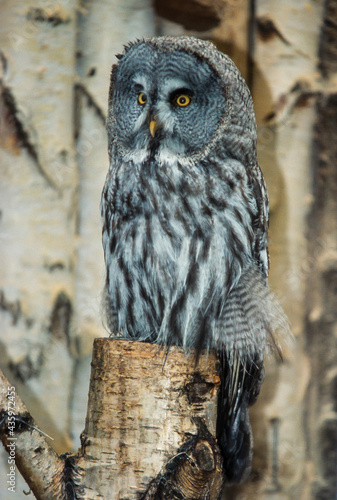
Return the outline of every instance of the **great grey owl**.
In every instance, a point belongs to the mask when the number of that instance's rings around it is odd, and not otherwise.
[[[103,243],[106,267],[106,313],[109,330],[130,339],[153,342],[168,346],[177,344],[197,351],[214,349],[220,354],[222,387],[219,403],[217,430],[227,481],[242,481],[250,471],[252,442],[247,408],[257,399],[263,376],[263,357],[274,322],[273,306],[267,287],[269,261],[267,245],[268,215],[268,198],[264,180],[256,160],[256,126],[252,100],[248,89],[236,66],[211,43],[188,37],[160,37],[136,41],[128,45],[112,70],[107,125],[110,165],[102,195]]]

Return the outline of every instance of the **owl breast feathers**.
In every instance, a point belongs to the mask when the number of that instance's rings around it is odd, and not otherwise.
[[[226,474],[230,481],[241,481],[249,472],[251,457],[251,436],[247,408],[257,397],[262,380],[264,352],[277,318],[267,286],[268,264],[267,234],[268,226],[268,198],[264,181],[256,159],[256,127],[252,101],[248,88],[233,62],[210,43],[187,37],[161,37],[138,41],[129,45],[112,70],[107,123],[110,165],[102,195],[103,243],[106,267],[106,316],[110,332],[135,340],[155,342],[168,346],[176,344],[197,350],[216,349],[221,355],[223,385],[218,419],[219,441],[223,451]]]

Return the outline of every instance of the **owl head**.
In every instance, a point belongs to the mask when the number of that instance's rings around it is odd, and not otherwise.
[[[124,53],[118,57],[120,62],[112,68],[109,98],[108,130],[110,150],[115,146],[124,157],[139,162],[151,156],[159,163],[177,158],[181,160],[198,161],[216,146],[222,150],[224,155],[247,163],[254,162],[256,145],[256,128],[251,96],[245,83],[233,62],[226,56],[218,51],[213,44],[190,37],[157,37],[138,41],[127,46]]]

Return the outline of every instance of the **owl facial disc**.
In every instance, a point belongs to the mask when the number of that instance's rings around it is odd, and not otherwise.
[[[115,131],[118,146],[123,155],[130,158],[151,157],[161,163],[164,157],[188,158],[205,150],[216,135],[226,110],[225,90],[214,69],[205,61],[178,49],[174,54],[169,50],[159,51],[149,43],[144,45],[131,47],[117,65],[115,84],[113,90]]]

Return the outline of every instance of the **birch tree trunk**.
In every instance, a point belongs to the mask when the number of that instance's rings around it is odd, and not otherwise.
[[[0,294],[1,340],[1,364],[11,376],[12,383],[19,389],[40,425],[49,433],[55,436],[58,450],[67,450],[71,444],[68,435],[68,410],[73,364],[69,350],[69,328],[73,305],[74,288],[75,238],[78,172],[75,161],[73,126],[73,92],[76,37],[76,0],[61,0],[55,7],[46,1],[16,1],[12,2],[0,1],[1,21],[0,41],[1,55],[0,81],[1,97],[0,119],[1,127],[1,221],[0,274],[1,290]],[[60,414],[55,416],[55,406]]]
[[[337,86],[333,83],[337,81],[337,1],[326,1],[319,50],[319,68],[322,79],[322,85],[316,105],[317,115],[314,130],[313,165],[313,201],[308,220],[308,253],[310,257],[310,271],[307,276],[306,327],[306,348],[311,361],[311,372],[306,403],[308,440],[307,451],[307,461],[312,466],[314,479],[310,485],[312,497],[319,500],[337,497],[337,368],[336,364],[337,354],[337,179]]]
[[[316,287],[312,271],[312,250],[307,248],[307,229],[311,224],[309,216],[311,209],[313,186],[312,172],[313,130],[317,114],[316,100],[325,89],[318,71],[318,59],[325,2],[296,3],[285,0],[281,2],[259,0],[256,4],[253,85],[253,96],[258,124],[258,158],[267,180],[271,205],[270,243],[271,259],[271,286],[278,294],[290,320],[295,339],[283,347],[284,363],[280,366],[269,364],[266,380],[262,388],[259,404],[253,411],[257,415],[258,423],[255,427],[255,470],[264,472],[254,481],[241,487],[237,497],[285,500],[312,498],[312,485],[314,478],[312,457],[308,456],[308,444],[312,438],[305,422],[308,407],[307,398],[313,384],[311,370],[315,363],[311,353],[305,349],[307,295],[306,282],[310,275],[311,291]],[[312,450],[312,455],[317,455],[317,440]],[[332,210],[329,217],[334,217]]]

